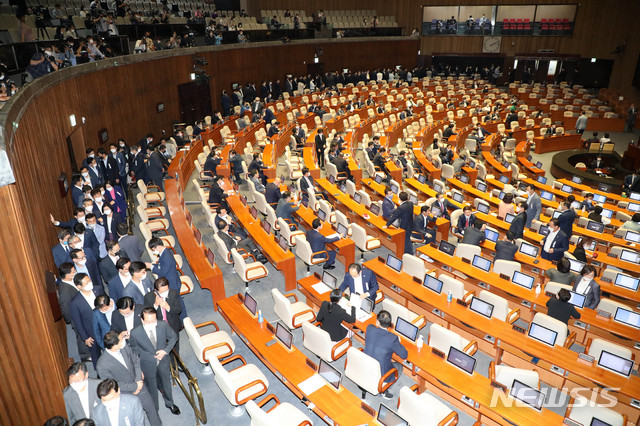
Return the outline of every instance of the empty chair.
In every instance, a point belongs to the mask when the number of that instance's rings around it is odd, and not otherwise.
[[[417,393],[418,385],[415,385],[410,388],[404,385],[400,390],[398,405],[398,415],[407,421],[410,425],[423,426],[452,426],[458,424],[458,413],[429,393],[425,391],[420,394]]]
[[[332,342],[329,333],[318,326],[314,326],[311,322],[306,321],[302,323],[303,337],[303,346],[322,359],[328,362],[332,362],[335,361],[343,356],[351,346],[351,341],[348,336],[338,342]]]
[[[287,403],[281,403],[275,395],[271,394],[258,403],[252,400],[247,401],[245,407],[251,418],[250,426],[311,426],[312,422],[304,413],[291,404]],[[266,412],[260,408],[272,400],[276,401],[274,406]]]
[[[402,257],[402,271],[412,276],[417,278],[421,281],[423,281],[426,274],[426,269],[424,261],[416,256],[406,253],[404,253]]]
[[[606,297],[602,297],[598,305],[597,304],[597,309],[610,313],[614,317],[618,308],[628,309],[629,311],[629,306],[619,302],[613,300]]]
[[[472,262],[475,255],[481,256],[481,247],[473,245],[460,243],[458,244],[454,255],[463,259],[467,259]]]
[[[183,323],[189,342],[199,362],[204,365],[202,372],[204,374],[210,374],[211,370],[206,367],[211,358],[221,359],[232,355],[235,350],[235,345],[229,334],[225,331],[221,331],[218,326],[214,321],[209,321],[194,325],[190,317],[185,317]],[[201,335],[197,330],[209,326],[215,327],[215,331]]]
[[[480,290],[478,297],[479,299],[491,304],[493,307],[492,316],[508,323],[512,324],[519,318],[520,314],[519,308],[512,311],[509,307],[508,301],[504,298],[486,290]]]
[[[268,389],[269,384],[267,379],[257,366],[251,364],[247,364],[243,357],[239,355],[235,355],[221,362],[216,358],[212,358],[210,361],[211,368],[215,375],[215,380],[223,394],[233,406],[230,414],[235,417],[239,416],[243,413],[239,406],[266,393]],[[228,363],[239,359],[243,365],[228,371],[222,366]]]
[[[333,213],[331,206],[328,201],[324,200],[318,200],[318,209],[323,211],[325,214],[325,218],[331,223],[336,223],[336,216],[334,211]]]
[[[335,213],[336,224],[341,224],[347,228],[347,236],[351,236],[352,234],[351,225],[349,222],[347,217],[341,212],[337,210],[333,213]]]
[[[516,368],[505,365],[496,365],[494,361],[491,361],[489,367],[489,376],[490,380],[495,381],[510,389],[515,379],[534,389],[540,389],[539,373],[535,370],[531,370]]]
[[[374,396],[387,391],[390,386],[397,381],[399,373],[395,368],[391,368],[383,377],[379,362],[374,358],[364,353],[362,349],[357,349],[352,347],[347,350],[347,355],[345,363],[345,376],[354,382],[362,391],[362,400],[366,397],[367,391]],[[384,382],[393,375],[394,377],[390,382]]]
[[[358,224],[352,223],[351,226],[352,234],[351,238],[354,242],[361,253],[361,259],[364,259],[364,253],[381,247],[381,243],[380,239],[367,235],[365,229]]]
[[[452,179],[455,175],[455,171],[453,167],[453,166],[447,164],[443,164],[441,168],[441,175],[444,180]]]
[[[632,360],[634,359],[634,355],[630,348],[625,347],[600,338],[589,338],[585,346],[585,352],[596,360],[600,359],[601,352],[604,350],[608,352],[618,356],[627,359]]]
[[[314,312],[307,304],[300,302],[295,294],[291,293],[284,295],[277,289],[273,288],[271,291],[274,302],[274,311],[289,329],[294,329],[300,327],[303,322],[314,321],[316,317]],[[293,298],[294,302],[290,302],[289,298]]]
[[[575,331],[569,334],[568,325],[560,321],[545,314],[539,312],[534,315],[532,323],[538,324],[557,333],[556,344],[559,346],[564,346],[568,348],[572,345],[575,340],[576,335]]]
[[[382,302],[382,309],[386,310],[390,313],[392,318],[392,322],[395,323],[398,317],[403,319],[421,329],[426,325],[427,321],[424,315],[419,315],[411,311],[407,308],[388,298],[385,298]]]
[[[246,263],[242,255],[235,249],[231,249],[231,255],[233,262],[234,269],[240,278],[245,282],[245,285],[248,289],[248,283],[268,276],[268,271],[264,265],[260,262],[256,261],[250,263]]]
[[[440,351],[446,355],[449,353],[449,349],[453,347],[469,355],[473,355],[477,350],[477,342],[465,339],[453,331],[446,328],[438,324],[435,323],[430,326],[428,345]]]
[[[493,272],[498,274],[507,275],[510,279],[513,275],[514,271],[521,271],[521,265],[519,262],[500,259],[495,261],[493,267]]]
[[[612,409],[601,406],[597,404],[592,404],[592,402],[581,396],[578,396],[575,401],[571,400],[566,413],[566,417],[583,425],[591,425],[594,418],[598,419],[606,424],[613,426],[625,426],[627,423],[627,415],[618,413]]]
[[[136,193],[136,199],[138,203],[138,207],[141,207],[146,213],[149,219],[164,217],[166,212],[166,208],[162,206],[149,207],[143,193]]]
[[[159,187],[155,185],[151,185],[147,186],[142,179],[138,179],[137,184],[138,188],[143,195],[145,199],[148,203],[155,202],[161,202],[165,200],[165,193],[161,191]],[[149,191],[149,188],[153,188],[157,190],[154,192]]]
[[[296,244],[295,238],[299,236],[305,237],[305,232],[298,230],[297,225],[293,224],[287,224],[283,218],[277,218],[277,222],[279,226],[280,234],[282,236],[287,240],[290,246],[295,246]],[[292,231],[291,227],[295,227]]]

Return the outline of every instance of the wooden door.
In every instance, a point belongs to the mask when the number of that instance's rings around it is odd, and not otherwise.
[[[192,124],[196,121],[202,119],[206,116],[211,114],[212,109],[211,102],[210,88],[209,81],[205,79],[200,79],[187,83],[178,85],[178,91],[180,107],[181,120],[183,123]]]

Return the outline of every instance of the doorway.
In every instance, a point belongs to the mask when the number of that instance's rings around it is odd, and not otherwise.
[[[199,79],[185,84],[178,85],[178,91],[180,107],[181,122],[191,124],[198,120],[202,119],[206,116],[211,114],[212,111],[209,79]]]
[[[83,161],[86,156],[86,147],[82,127],[78,125],[71,134],[67,138],[67,145],[68,149],[71,168],[74,173],[79,173],[80,167]]]

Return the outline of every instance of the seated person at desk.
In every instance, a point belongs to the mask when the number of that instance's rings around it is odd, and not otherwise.
[[[369,158],[370,161],[373,161],[377,152],[377,148],[375,146],[374,142],[370,141],[367,145],[367,148],[365,149],[366,153]]]
[[[387,220],[391,215],[396,206],[394,202],[393,203],[393,198],[394,194],[389,187],[385,187],[385,195],[382,201],[382,217]]]
[[[569,290],[561,288],[558,293],[558,298],[551,297],[546,303],[548,310],[547,315],[568,325],[569,318],[579,319],[581,316],[574,306],[568,302],[571,298],[571,294]]]
[[[588,219],[596,222],[605,224],[606,225],[610,223],[609,219],[602,216],[603,208],[599,205],[595,205],[592,211],[588,214]]]
[[[568,259],[562,258],[558,263],[556,268],[546,270],[545,275],[550,278],[549,281],[551,281],[563,284],[572,284],[574,281],[576,275],[570,269],[570,263]]]
[[[604,144],[612,142],[611,141],[609,137],[609,133],[604,133],[604,136],[599,140],[600,144],[600,149],[602,150],[604,146]]]
[[[408,355],[407,349],[401,344],[398,336],[387,329],[392,326],[392,318],[389,312],[385,310],[381,310],[377,315],[377,325],[372,324],[368,325],[365,333],[365,346],[364,353],[379,361],[382,377],[394,367],[400,375],[402,371],[402,365],[392,361],[392,356],[395,352],[401,359],[406,359]],[[381,395],[386,399],[392,399],[393,395],[387,390]],[[391,374],[386,381],[391,381],[393,376]]]
[[[590,168],[593,169],[601,169],[606,167],[604,164],[604,162],[601,155],[598,155],[595,160],[590,163]]]
[[[404,172],[408,171],[407,170],[407,164],[411,162],[411,158],[408,151],[401,150],[398,156],[398,160]]]
[[[377,292],[379,287],[377,281],[376,275],[371,270],[364,268],[358,263],[352,263],[349,267],[348,272],[346,273],[343,281],[339,288],[340,292],[343,293],[348,288],[350,292],[350,298],[357,297],[361,299],[368,298],[372,301],[375,302]]]
[[[421,208],[421,214],[416,216],[414,220],[413,233],[413,238],[420,238],[424,239],[424,244],[429,244],[435,242],[436,238],[436,231],[429,228],[429,225],[436,223],[436,219],[430,212],[431,208],[427,205],[423,205]]]
[[[304,148],[306,139],[306,135],[304,130],[300,125],[298,122],[296,122],[292,135],[294,137],[296,145],[296,146],[290,149],[295,150],[301,150]]]
[[[438,155],[432,154],[431,154],[429,159],[435,169],[441,169],[442,167],[442,161]]]
[[[509,231],[513,233],[515,238],[522,238],[524,232],[527,216],[527,206],[526,202],[522,201],[517,204],[516,209],[516,215],[510,224]]]
[[[220,151],[218,150],[214,150],[209,153],[205,162],[203,170],[207,176],[212,177],[217,175],[217,166],[219,166],[221,162]]]
[[[268,132],[267,133],[267,137],[270,139],[274,136],[279,134],[280,132],[278,127],[280,123],[276,121],[276,122],[271,125]]]
[[[550,220],[548,224],[549,230],[549,234],[547,234],[541,242],[542,248],[541,258],[553,261],[558,261],[564,257],[564,253],[569,247],[569,241],[566,235],[559,227],[557,218]]]
[[[629,193],[632,192],[640,192],[640,170],[638,170],[629,175],[626,176],[623,183],[623,192]]]
[[[454,156],[454,152],[453,151],[451,145],[447,144],[445,148],[441,150],[440,155],[441,160],[443,164],[451,164]]]
[[[281,183],[280,177],[277,177],[271,182],[266,183],[265,188],[265,198],[267,203],[273,206],[273,204],[277,204],[281,197],[280,187]]]
[[[339,304],[342,297],[342,292],[335,288],[330,294],[330,301],[323,301],[316,317],[317,321],[321,323],[320,328],[328,333],[332,342],[338,342],[345,338],[348,333],[348,329],[341,324],[344,322],[350,324],[354,323],[356,319],[356,306],[351,306],[349,315]]]
[[[314,259],[320,258],[325,258],[327,259],[322,269],[335,269],[334,265],[336,256],[336,252],[333,250],[327,250],[325,246],[328,243],[333,243],[341,239],[340,235],[330,238],[326,237],[319,232],[319,230],[322,226],[322,221],[317,218],[312,221],[312,229],[306,230],[306,238],[310,245],[312,252],[315,253],[326,251],[326,253],[321,253],[316,257],[314,255]]]
[[[475,220],[472,225],[465,228],[463,237],[460,242],[464,244],[479,245],[486,240],[485,231],[486,225],[483,221],[479,220]]]
[[[278,202],[276,209],[276,216],[285,220],[286,222],[297,225],[297,223],[293,217],[292,213],[298,210],[301,200],[294,204],[293,202],[292,195],[289,191],[285,191],[282,196]]]
[[[544,136],[545,137],[550,137],[556,134],[556,127],[555,123],[546,129]]]
[[[506,234],[505,238],[497,241],[495,245],[495,255],[494,260],[504,260],[513,261],[516,253],[518,251],[518,247],[514,240],[516,239],[513,232],[509,230]]]
[[[224,191],[221,186],[224,178],[221,176],[215,176],[212,183],[209,193],[209,197],[208,202],[210,204],[217,204],[226,208],[229,208],[225,200],[228,195]]]
[[[586,249],[592,244],[592,239],[588,237],[583,237],[577,245],[572,254],[577,260],[586,263],[588,262],[587,257]]]
[[[472,226],[476,220],[476,216],[472,214],[472,208],[466,204],[463,208],[463,214],[459,216],[457,226],[457,232],[461,234],[465,231],[466,228]]]
[[[631,220],[626,221],[621,227],[620,229],[624,229],[629,230],[640,232],[640,212],[636,212],[631,218]]]
[[[467,164],[467,159],[466,154],[463,153],[453,161],[452,167],[454,168],[454,173],[457,174],[461,172],[463,167]]]
[[[458,208],[445,197],[443,193],[438,193],[436,196],[436,201],[432,204],[432,208],[437,206],[440,210],[443,218],[450,220],[450,215],[447,209],[451,209],[453,210]]]
[[[584,307],[586,308],[595,310],[599,304],[601,293],[599,284],[595,281],[596,269],[593,265],[585,265],[581,271],[580,275],[576,276],[573,285],[573,291],[579,294],[586,296]]]
[[[599,142],[598,134],[597,132],[593,132],[592,137],[588,139],[583,140],[583,147],[584,149],[588,149],[589,148],[591,143]]]
[[[385,155],[387,150],[383,147],[381,147],[376,154],[372,162],[375,167],[380,171],[384,172],[386,176],[384,180],[389,180],[389,175],[387,170],[385,164],[388,159]]]
[[[252,240],[248,238],[243,238],[229,233],[229,224],[225,221],[221,220],[216,223],[219,232],[217,234],[224,243],[228,251],[235,249],[239,250],[242,249],[249,253],[254,255],[258,261],[265,263],[266,258],[265,258]]]
[[[515,214],[514,209],[513,201],[514,197],[512,193],[507,193],[505,192],[502,200],[500,200],[498,211],[498,218],[504,219],[508,213]]]
[[[235,224],[232,217],[228,213],[224,207],[219,207],[221,208],[216,209],[217,214],[215,220],[218,221],[225,221],[229,226],[229,232],[236,236],[240,236],[242,238],[246,238],[247,236],[246,232],[240,227]]]
[[[348,162],[345,158],[343,152],[338,152],[337,155],[332,162],[334,163],[336,167],[339,174],[343,174],[344,173],[349,180],[353,181],[353,177],[350,171]]]
[[[261,181],[260,177],[260,173],[259,170],[255,169],[249,173],[250,175],[250,180],[254,185],[256,191],[264,194],[265,192],[265,187]]]
[[[452,135],[456,135],[457,133],[454,132],[454,123],[450,123],[447,128],[443,131],[443,137],[444,141],[448,141],[449,139]]]
[[[251,174],[254,170],[258,170],[263,185],[266,185],[267,179],[264,173],[264,170],[267,169],[262,160],[262,153],[253,153],[253,159],[249,165],[248,170]]]
[[[580,208],[584,211],[590,212],[594,210],[595,206],[595,204],[593,200],[594,198],[594,194],[592,193],[589,193],[585,194],[584,199],[581,203]]]

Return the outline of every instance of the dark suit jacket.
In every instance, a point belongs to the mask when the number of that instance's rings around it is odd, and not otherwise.
[[[400,221],[399,227],[410,233],[413,228],[413,204],[409,201],[405,201],[399,206],[395,209],[387,221],[386,225],[389,226],[396,220],[399,219]]]
[[[70,248],[68,252],[59,242],[51,249],[54,261],[54,262],[58,268],[62,263],[71,262],[70,254]]]
[[[495,249],[496,254],[493,260],[504,260],[513,261],[516,253],[518,251],[518,247],[516,243],[509,242],[509,241],[500,240],[496,242]]]
[[[146,183],[146,166],[144,162],[144,158],[142,154],[138,153],[130,159],[130,171],[133,171],[136,180],[141,179]]]
[[[86,415],[78,394],[71,386],[67,386],[63,391],[63,396],[68,419],[71,425],[72,424],[81,419],[86,418]],[[93,418],[94,411],[98,405],[102,405],[101,401],[97,395],[97,387],[101,380],[90,378],[88,380],[89,417]]]
[[[180,315],[182,311],[182,307],[180,301],[180,295],[176,290],[170,289],[168,294],[166,300],[170,307],[169,311],[166,312],[166,321],[177,334],[182,327],[182,322],[180,318]],[[147,307],[154,307],[154,305],[156,294],[153,290],[145,295],[144,300],[144,305]],[[163,320],[162,309],[159,305],[156,310],[158,320]]]
[[[464,235],[461,241],[461,243],[473,245],[478,245],[482,243],[486,238],[485,234],[482,230],[476,229],[474,225],[465,229]]]
[[[118,178],[119,180],[119,170],[118,161],[110,155],[106,158],[106,166],[103,159],[98,159],[97,161],[102,170],[103,178],[104,176],[105,181],[111,181],[111,183],[115,185]]]
[[[84,199],[84,194],[82,190],[83,189],[78,188],[74,185],[73,187],[72,185],[71,193],[74,204],[74,207],[82,207],[82,202]]]
[[[376,294],[379,287],[377,281],[376,275],[369,269],[363,268],[361,272],[363,288],[363,291],[368,294],[368,298],[375,302]],[[339,288],[343,293],[348,287],[352,296],[355,292],[354,283],[354,279],[348,272],[345,276],[343,281]]]
[[[595,280],[591,280],[586,290],[585,294],[586,298],[584,307],[586,308],[595,310],[600,302],[601,295],[600,286]],[[582,279],[582,275],[577,274],[574,280],[573,287],[573,291],[576,291],[578,285]]]
[[[87,167],[91,182],[93,187],[95,188],[100,185],[104,185],[104,180],[101,169],[98,165],[95,172],[91,167]]]
[[[142,242],[138,236],[134,235],[125,235],[118,240],[121,250],[125,252],[127,257],[132,261],[140,261],[145,250]]]
[[[67,324],[71,323],[70,303],[77,293],[79,292],[73,283],[70,285],[58,280],[58,295],[59,305],[64,319]]]
[[[116,308],[112,315],[111,330],[119,332],[125,331],[127,330],[125,318],[120,313]],[[141,313],[144,307],[145,306],[136,304],[134,308],[134,319],[133,326],[135,327],[141,324]]]
[[[336,157],[333,161],[337,169],[338,173],[344,173],[348,176],[347,177],[351,176],[347,160],[343,158]]]
[[[547,239],[548,235],[542,240],[541,244],[543,248],[541,254],[541,258],[549,260],[556,261],[560,260],[564,256],[564,252],[569,249],[569,241],[567,236],[560,229],[550,247],[554,249],[554,253],[548,253],[544,251],[544,246]]]
[[[326,147],[326,137],[323,133],[323,135],[317,134],[315,137],[315,145],[316,151],[324,150]]]
[[[354,323],[356,318],[355,315],[356,310],[355,306],[351,306],[350,314],[345,311],[342,307],[335,303],[331,312],[329,312],[330,301],[323,301],[317,315],[317,319],[321,324],[321,328],[329,334],[332,341],[337,342],[346,337],[347,329],[341,325],[343,321],[350,324]]]
[[[203,169],[205,171],[209,171],[213,176],[217,175],[217,166],[219,166],[221,162],[221,158],[215,158],[212,156],[208,156],[205,162]]]
[[[135,426],[145,426],[145,413],[139,398],[135,395],[125,394],[121,394],[120,399],[119,417],[118,424],[120,425]],[[100,402],[96,407],[92,418],[96,423],[98,425],[111,425],[106,407]]]
[[[328,238],[323,235],[316,230],[312,229],[306,230],[306,238],[310,245],[312,252],[314,253],[325,250],[325,244],[334,242],[339,240],[341,237]]]
[[[94,334],[96,342],[100,348],[104,349],[104,337],[109,330],[110,332],[111,326],[109,323],[105,314],[101,312],[96,308],[94,308],[93,313],[93,326]]]
[[[272,182],[270,182],[266,184],[265,189],[265,198],[267,203],[270,204],[278,203],[281,197],[280,188]]]
[[[100,261],[99,264],[100,271],[103,278],[108,285],[114,277],[118,275],[118,271],[114,263],[108,255]]]
[[[378,361],[380,365],[380,372],[382,376],[394,367],[391,362],[393,353],[396,353],[400,358],[405,359],[408,355],[407,349],[401,344],[398,336],[385,329],[377,327],[371,324],[367,326],[365,338],[365,347],[364,352]]]
[[[548,311],[547,315],[564,323],[568,325],[568,320],[572,317],[578,320],[581,316],[580,314],[573,305],[567,302],[564,302],[556,298],[551,298],[547,301],[546,306],[548,307]]]
[[[155,376],[157,369],[170,369],[170,353],[178,340],[178,336],[168,323],[158,318],[156,329],[156,346],[153,345],[146,331],[142,325],[138,326],[131,330],[129,342],[133,351],[140,357],[140,367],[146,376],[152,375]],[[163,350],[168,354],[158,363],[154,357],[157,350]]]
[[[464,230],[468,227],[473,227],[474,224],[476,220],[476,218],[473,214],[469,216],[469,222],[467,226],[467,217],[463,214],[459,216],[457,223],[457,228],[458,232],[460,232]]]
[[[308,177],[301,177],[299,182],[301,183],[299,184],[301,191],[305,194],[307,194],[307,190],[310,186],[308,182],[307,184],[307,179],[311,182],[311,186],[315,185],[313,177],[309,175]]]
[[[522,238],[526,222],[526,218],[527,212],[522,212],[515,216],[510,225],[509,230],[513,232],[516,238]]]
[[[634,176],[632,175],[627,175],[624,180],[623,187],[627,190],[631,192],[640,192],[640,176],[636,176],[634,182]]]
[[[126,367],[122,364],[113,356],[109,350],[105,350],[99,359],[97,365],[97,372],[101,379],[110,378],[116,380],[122,393],[127,394],[132,394],[137,388],[137,382],[142,380],[140,361],[138,355],[133,352],[129,345],[125,345],[120,351],[125,361]]]
[[[564,211],[559,215],[558,220],[560,229],[570,238],[572,235],[573,224],[576,217],[577,216],[574,210],[570,208],[570,209]]]
[[[171,251],[167,249],[164,249],[159,258],[159,262],[153,265],[152,272],[158,276],[158,278],[164,277],[169,280],[169,287],[180,292],[181,285],[176,262]]]
[[[95,257],[96,262],[97,258],[100,252],[99,247],[99,243],[95,235],[91,229],[87,228],[85,231],[84,236],[83,249],[89,249]]]
[[[107,283],[108,285],[109,294],[112,300],[116,301],[123,297],[124,286],[119,273],[116,273],[116,275],[112,277],[112,279]]]
[[[448,200],[444,198],[442,204],[440,203],[436,200],[432,205],[433,208],[435,206],[441,209],[442,213],[442,217],[446,219],[450,219],[450,215],[448,211],[449,208],[453,209],[457,208]]]
[[[382,201],[382,217],[386,219],[387,219],[392,216],[391,215],[396,207],[395,203],[391,200],[386,197],[384,197]]]
[[[216,183],[214,183],[211,187],[209,192],[209,196],[208,203],[210,203],[222,204],[227,202],[223,200],[228,196],[224,192],[222,188]]]
[[[385,159],[381,154],[377,153],[372,161],[373,165],[378,168],[382,171],[386,170],[385,164],[386,160]]]
[[[85,253],[87,257],[87,260],[85,265],[87,269],[89,275],[93,283],[94,287],[98,287],[103,288],[103,284],[101,276],[97,262],[93,253],[93,252],[85,250]],[[89,253],[92,253],[90,258]]]
[[[110,191],[105,191],[105,199],[108,205],[110,205],[114,213],[114,217],[117,217],[123,221],[126,216],[127,208],[127,204],[124,192],[120,186],[114,184],[113,188],[114,196],[112,196]],[[114,205],[111,205],[111,201],[115,203]],[[115,226],[114,228],[114,234],[115,232]],[[106,229],[106,223],[105,226]]]
[[[153,290],[153,283],[151,278],[148,275],[147,278],[142,281],[143,287],[145,290],[144,292],[140,292],[140,291],[132,282],[127,285],[122,292],[122,296],[131,297],[134,301],[136,305],[144,305],[144,297],[148,292]]]
[[[89,305],[80,292],[78,292],[71,300],[69,305],[73,327],[84,341],[91,337],[96,340],[93,327],[93,311],[94,307]],[[103,293],[97,292],[95,288],[93,293],[97,296]]]
[[[430,215],[426,217],[426,224],[425,221],[425,217],[421,214],[415,216],[414,220],[413,231],[422,234],[426,234],[428,229],[428,225],[435,223],[435,219]]]

